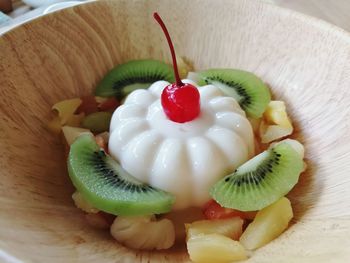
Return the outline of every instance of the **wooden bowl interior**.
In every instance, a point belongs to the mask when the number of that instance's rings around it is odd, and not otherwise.
[[[241,0],[147,1],[98,1],[57,12],[28,23],[0,37],[0,145],[3,150],[0,154],[0,210],[0,249],[9,256],[29,262],[76,262],[80,261],[115,262],[177,262],[189,260],[183,251],[159,252],[136,252],[118,245],[107,232],[92,229],[85,223],[83,214],[74,207],[71,197],[73,189],[67,175],[61,140],[49,133],[45,127],[50,117],[50,107],[59,100],[90,94],[98,82],[113,65],[137,58],[153,58],[168,61],[170,57],[167,45],[159,27],[152,18],[152,13],[157,10],[166,21],[178,54],[191,60],[197,70],[215,67],[239,68],[255,72],[271,87],[274,97],[285,101],[296,127],[295,136],[305,144],[308,169],[290,195],[295,211],[294,223],[281,237],[255,252],[249,262],[325,262],[334,256],[338,259],[349,259],[350,255],[344,248],[349,246],[350,218],[350,164],[349,102],[350,88],[350,38],[348,34],[323,22],[258,2]]]

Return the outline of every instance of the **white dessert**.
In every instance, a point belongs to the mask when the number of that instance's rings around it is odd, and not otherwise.
[[[135,177],[146,183],[174,194],[177,199],[173,209],[182,209],[193,206],[201,206],[210,199],[209,190],[219,179],[231,172],[254,155],[254,138],[252,128],[243,111],[234,98],[224,96],[220,89],[212,85],[199,87],[201,110],[200,115],[192,121],[184,123],[179,123],[169,120],[163,110],[160,99],[162,91],[169,83],[165,81],[157,81],[148,89],[144,90],[140,89],[133,92],[128,96],[123,104],[113,114],[110,127],[109,151],[112,156],[121,163],[122,167]],[[191,81],[185,80],[183,82],[198,86]]]

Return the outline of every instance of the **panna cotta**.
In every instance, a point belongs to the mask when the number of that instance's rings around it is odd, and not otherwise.
[[[200,115],[192,121],[181,123],[171,121],[166,115],[163,110],[160,99],[162,92],[170,83],[165,81],[157,81],[147,89],[140,89],[133,92],[126,98],[124,104],[119,107],[113,114],[110,127],[109,152],[122,166],[127,171],[133,176],[144,182],[173,194],[177,198],[173,209],[182,209],[193,206],[201,206],[210,199],[209,189],[220,179],[254,156],[254,137],[251,125],[242,109],[234,98],[225,96],[220,89],[212,85],[203,86],[198,88],[200,95]],[[189,80],[183,80],[184,83],[188,83],[197,87],[196,83]]]

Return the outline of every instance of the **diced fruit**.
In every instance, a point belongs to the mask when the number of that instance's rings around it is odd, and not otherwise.
[[[276,202],[258,212],[253,222],[249,224],[247,228],[241,236],[240,241],[244,247],[251,250],[256,249],[263,246],[279,236],[288,226],[289,223],[293,216],[293,213],[290,201],[287,198],[283,197]]]
[[[69,175],[74,185],[84,198],[94,207],[105,212],[116,215],[144,215],[165,213],[170,211],[173,203],[175,202],[173,195],[150,186],[138,180],[125,171],[117,162],[103,151],[97,144],[93,135],[83,134],[77,138],[71,146],[68,161],[68,167]]]
[[[189,239],[187,242],[187,249],[191,260],[196,263],[227,263],[247,259],[246,251],[242,245],[237,241],[231,239],[225,236],[217,234],[208,234],[206,235],[199,235]]]
[[[203,212],[206,218],[211,220],[214,219],[222,219],[234,217],[239,217],[245,219],[254,219],[256,213],[255,211],[249,212],[245,212],[233,209],[223,207],[214,200],[212,199],[209,201],[204,205]]]
[[[267,124],[263,121],[262,120],[259,131],[262,144],[263,143],[267,143],[280,139],[289,135],[292,134],[293,130],[293,128],[291,127],[284,127],[277,125],[265,125]]]
[[[57,103],[53,105],[52,110],[57,111],[59,117],[62,125],[66,124],[67,120],[74,114],[80,105],[81,105],[82,101],[80,98],[76,98],[74,99],[64,100]]]
[[[90,114],[98,111],[98,104],[95,98],[95,96],[89,95],[87,96],[85,96],[81,97],[82,102],[78,109],[77,110],[78,113],[85,113],[85,115],[89,115]]]
[[[264,120],[269,124],[275,124],[283,126],[291,126],[291,123],[286,111],[285,103],[282,101],[270,101],[263,115]]]
[[[108,111],[113,112],[119,105],[120,104],[118,100],[114,97],[110,98],[109,98],[98,105],[99,110],[102,111]]]
[[[70,145],[74,142],[76,138],[83,134],[89,133],[87,134],[93,134],[88,129],[72,127],[68,126],[63,126],[62,128],[63,134],[65,138],[68,145]]]
[[[82,122],[82,126],[85,128],[89,129],[93,132],[95,133],[99,133],[104,132],[109,130],[110,121],[112,116],[113,115],[109,112],[95,112],[97,113],[93,113],[85,117]]]
[[[82,120],[84,119],[85,115],[84,113],[79,113],[81,114],[74,114],[69,118],[65,124],[65,125],[73,127],[80,127],[81,125]]]
[[[109,138],[109,134],[110,136],[109,132],[103,132],[98,134],[97,133],[96,137],[101,137],[102,138],[104,142],[108,144]]]
[[[95,138],[96,142],[100,148],[102,148],[107,154],[108,152],[108,141],[109,133],[107,132],[103,132],[103,133],[96,135]]]
[[[72,200],[73,199],[76,206],[80,209],[88,213],[98,213],[99,211],[99,210],[92,206],[78,191],[75,191],[72,196]]]
[[[86,219],[89,225],[90,225],[93,227],[100,229],[109,229],[115,218],[115,216],[106,213],[99,211],[101,212],[95,213],[87,213],[85,216]]]
[[[97,103],[99,105],[109,99],[109,97],[105,97],[95,96],[95,98],[94,96],[95,100]]]
[[[181,79],[182,79],[186,78],[189,72],[192,71],[193,71],[193,67],[185,58],[181,57],[176,57],[178,68],[179,74]]]
[[[157,249],[157,250],[170,248],[175,242],[175,232],[173,224],[170,220],[166,219],[162,219],[157,222],[154,216],[130,217],[118,216],[114,221],[111,227],[111,233],[114,238],[120,243],[125,245],[130,248],[139,249],[147,249],[145,250]]]
[[[186,232],[185,228],[185,224],[194,222],[195,221],[204,219],[203,213],[202,212],[200,208],[194,207],[193,207],[185,209],[172,211],[161,216],[161,218],[166,218],[172,221],[174,225],[175,229],[176,242],[183,244],[185,242]]]
[[[187,240],[194,237],[199,235],[210,234],[218,234],[223,235],[235,240],[238,240],[242,233],[243,220],[238,217],[233,217],[235,218],[222,219],[210,220],[206,220],[196,221],[190,224],[186,224]]]
[[[271,148],[256,156],[242,165],[233,173],[225,177],[215,184],[211,190],[210,194],[221,206],[236,209],[242,211],[254,211],[259,210],[275,202],[288,193],[295,185],[298,181],[303,168],[303,160],[301,155],[294,148],[289,142],[282,141]]]
[[[293,130],[293,127],[289,118],[286,111],[285,103],[282,101],[271,101],[263,115],[263,118],[259,130],[260,136],[262,143],[268,143],[278,139],[280,139],[288,135],[292,134]]]

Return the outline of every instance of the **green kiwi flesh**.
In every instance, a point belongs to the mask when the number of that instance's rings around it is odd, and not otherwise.
[[[99,210],[116,215],[142,215],[159,214],[169,212],[175,199],[172,195],[168,193],[141,182],[128,173],[113,159],[108,155],[97,145],[93,136],[88,134],[84,134],[79,137],[76,140],[71,146],[68,159],[68,167],[69,175],[75,187],[89,203]]]
[[[254,211],[259,210],[273,203],[288,193],[298,181],[303,168],[303,160],[299,153],[297,153],[291,145],[286,142],[280,142],[273,147],[256,156],[239,167],[236,171],[217,182],[212,188],[210,192],[211,196],[223,207],[235,209],[242,211]]]
[[[110,97],[114,96],[120,101],[130,93],[137,89],[144,89],[149,87],[153,83],[160,80],[164,80],[172,83],[174,82],[173,69],[168,65],[160,61],[154,60],[135,60],[122,64],[118,65],[109,72],[102,80],[97,87],[95,91],[95,95],[103,97]]]
[[[240,105],[242,109],[246,112],[249,117],[260,118],[264,112],[271,99],[271,96],[268,87],[264,84],[262,80],[252,73],[246,71],[234,69],[210,69],[198,73],[201,80],[199,85],[212,84],[220,89],[228,96],[235,98]]]

